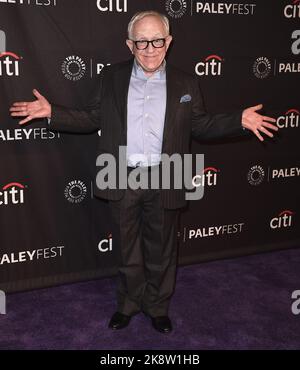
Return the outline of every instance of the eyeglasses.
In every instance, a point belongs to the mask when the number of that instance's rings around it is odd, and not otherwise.
[[[140,40],[134,41],[136,40],[130,40],[133,41],[135,45],[138,50],[143,50],[147,49],[150,43],[155,48],[160,48],[164,47],[166,40],[165,38],[158,38],[160,39],[150,40]]]

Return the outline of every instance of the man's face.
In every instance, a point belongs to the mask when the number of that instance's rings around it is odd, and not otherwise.
[[[132,40],[126,40],[127,45],[146,74],[150,75],[158,69],[162,63],[165,57],[168,48],[172,39],[172,36],[166,36],[166,32],[165,27],[161,20],[158,17],[150,15],[152,16],[147,16],[136,22],[132,30],[133,40],[148,40],[148,41],[162,38],[166,39],[165,45],[161,48],[156,48],[149,44],[147,48],[143,50],[138,50]]]

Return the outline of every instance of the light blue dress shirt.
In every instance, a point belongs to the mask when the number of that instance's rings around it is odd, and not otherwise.
[[[129,87],[127,105],[127,166],[132,167],[140,166],[145,167],[160,164],[162,147],[163,135],[166,107],[166,62],[164,61],[161,67],[150,77],[146,76],[142,69],[135,60],[132,71]]]

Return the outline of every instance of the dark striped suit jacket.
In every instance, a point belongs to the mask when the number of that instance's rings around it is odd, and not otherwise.
[[[120,145],[126,146],[127,136],[127,97],[133,62],[133,58],[131,60],[113,65],[102,71],[99,85],[88,106],[82,110],[68,108],[52,104],[51,130],[79,133],[87,133],[101,129],[102,134],[99,140],[96,154],[109,153],[118,158]],[[166,63],[167,96],[166,111],[163,137],[162,152],[171,155],[175,153],[182,155],[189,152],[191,137],[203,139],[215,139],[245,135],[246,131],[241,127],[241,118],[242,110],[233,113],[210,115],[204,112],[203,102],[198,82],[196,78]],[[185,189],[171,189],[162,189],[161,198],[163,207],[170,209],[180,208],[186,204],[185,195]],[[101,190],[95,186],[95,196],[110,200],[120,200],[124,194],[124,189],[107,189]],[[181,97],[187,94],[191,96],[191,100],[184,103],[180,102]],[[101,168],[96,168],[96,160],[95,163],[96,174]]]

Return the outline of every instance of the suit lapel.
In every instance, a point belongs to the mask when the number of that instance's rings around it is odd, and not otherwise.
[[[123,123],[123,130],[126,134],[127,130],[127,102],[129,86],[132,71],[133,63],[133,58],[127,62],[124,63],[116,73],[114,73],[113,86],[114,94],[117,108],[120,114],[122,125]]]

